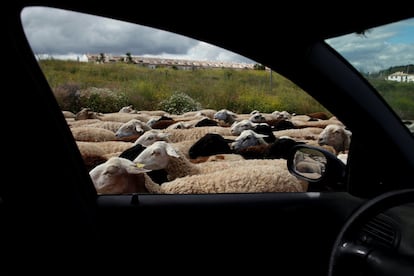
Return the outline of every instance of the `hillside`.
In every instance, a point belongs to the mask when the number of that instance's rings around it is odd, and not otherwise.
[[[160,108],[160,104],[166,99],[177,93],[186,94],[200,104],[202,108],[220,109],[225,108],[238,112],[246,113],[256,109],[265,112],[271,112],[277,110],[286,110],[290,112],[305,113],[320,111],[325,111],[315,100],[297,86],[285,78],[273,72],[265,70],[217,68],[207,68],[192,70],[181,70],[174,68],[163,67],[151,68],[124,63],[107,63],[101,64],[54,60],[41,60],[39,63],[62,108],[77,111],[83,106],[89,106],[95,104],[99,95],[86,99],[86,95],[90,95],[94,91],[106,91],[105,95],[115,94],[120,104],[131,104],[137,109],[146,110]],[[99,106],[101,112],[110,112],[117,111],[119,106],[107,103]]]
[[[174,95],[183,95],[191,99],[194,108],[210,108],[218,110],[224,108],[240,113],[248,113],[255,109],[264,112],[272,112],[276,110],[284,110],[294,113],[303,114],[320,111],[329,112],[300,88],[284,77],[274,72],[266,70],[218,68],[207,68],[191,70],[163,67],[149,68],[134,64],[120,63],[108,63],[100,64],[71,61],[51,60],[41,60],[39,63],[62,109],[78,112],[82,107],[89,107],[101,112],[111,112],[118,111],[122,106],[133,105],[135,109],[144,110],[163,109],[163,103]],[[369,80],[395,109],[402,118],[410,119],[414,118],[414,93],[413,84],[408,84],[386,81],[382,78],[375,78],[370,75]],[[400,66],[388,69],[399,71]]]

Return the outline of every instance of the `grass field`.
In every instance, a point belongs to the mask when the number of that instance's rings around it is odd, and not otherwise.
[[[39,63],[62,109],[77,112],[83,107],[90,107],[100,112],[111,112],[118,111],[122,106],[133,105],[136,110],[148,110],[163,109],[167,100],[174,95],[185,95],[185,99],[192,99],[186,109],[206,108],[219,109],[226,108],[238,113],[248,113],[255,109],[264,112],[272,112],[276,110],[285,110],[292,113],[303,114],[320,111],[329,112],[314,99],[293,83],[277,73],[265,70],[209,69],[183,70],[163,67],[152,69],[131,64],[120,63],[95,64],[72,61],[50,60],[41,60]],[[372,79],[372,83],[403,119],[414,119],[414,84],[401,83]],[[175,113],[181,113],[178,108]]]

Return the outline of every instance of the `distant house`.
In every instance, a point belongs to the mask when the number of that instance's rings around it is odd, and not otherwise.
[[[190,70],[208,68],[220,68],[243,69],[254,69],[254,64],[248,63],[222,62],[224,61],[198,61],[190,60],[172,59],[166,58],[150,57],[132,56],[131,62],[137,65],[153,69],[160,67],[172,68],[177,69],[186,70]],[[102,53],[100,54],[91,54],[87,55],[87,61],[97,63],[120,62],[126,62],[127,58],[124,56],[115,56],[107,54]]]
[[[399,71],[389,75],[388,76],[386,79],[391,81],[406,82],[414,82],[414,74],[409,74]]]

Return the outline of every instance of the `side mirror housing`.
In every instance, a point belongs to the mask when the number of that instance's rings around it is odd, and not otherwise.
[[[300,145],[295,145],[289,153],[287,159],[287,165],[290,172],[292,174],[298,178],[306,181],[309,183],[309,187],[308,191],[346,191],[345,178],[345,164],[338,158],[335,155],[328,151],[318,147],[304,144],[298,144]]]

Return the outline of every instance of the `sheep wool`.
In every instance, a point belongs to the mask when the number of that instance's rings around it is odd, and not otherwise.
[[[278,171],[274,166],[262,165],[257,165],[240,170],[240,168],[231,168],[206,174],[194,175],[178,178],[172,181],[163,183],[161,186],[155,183],[147,176],[145,176],[145,186],[150,193],[169,194],[199,194],[222,193],[253,193],[276,192],[305,192],[307,189],[307,183],[303,182],[292,175],[286,170],[282,170]]]

